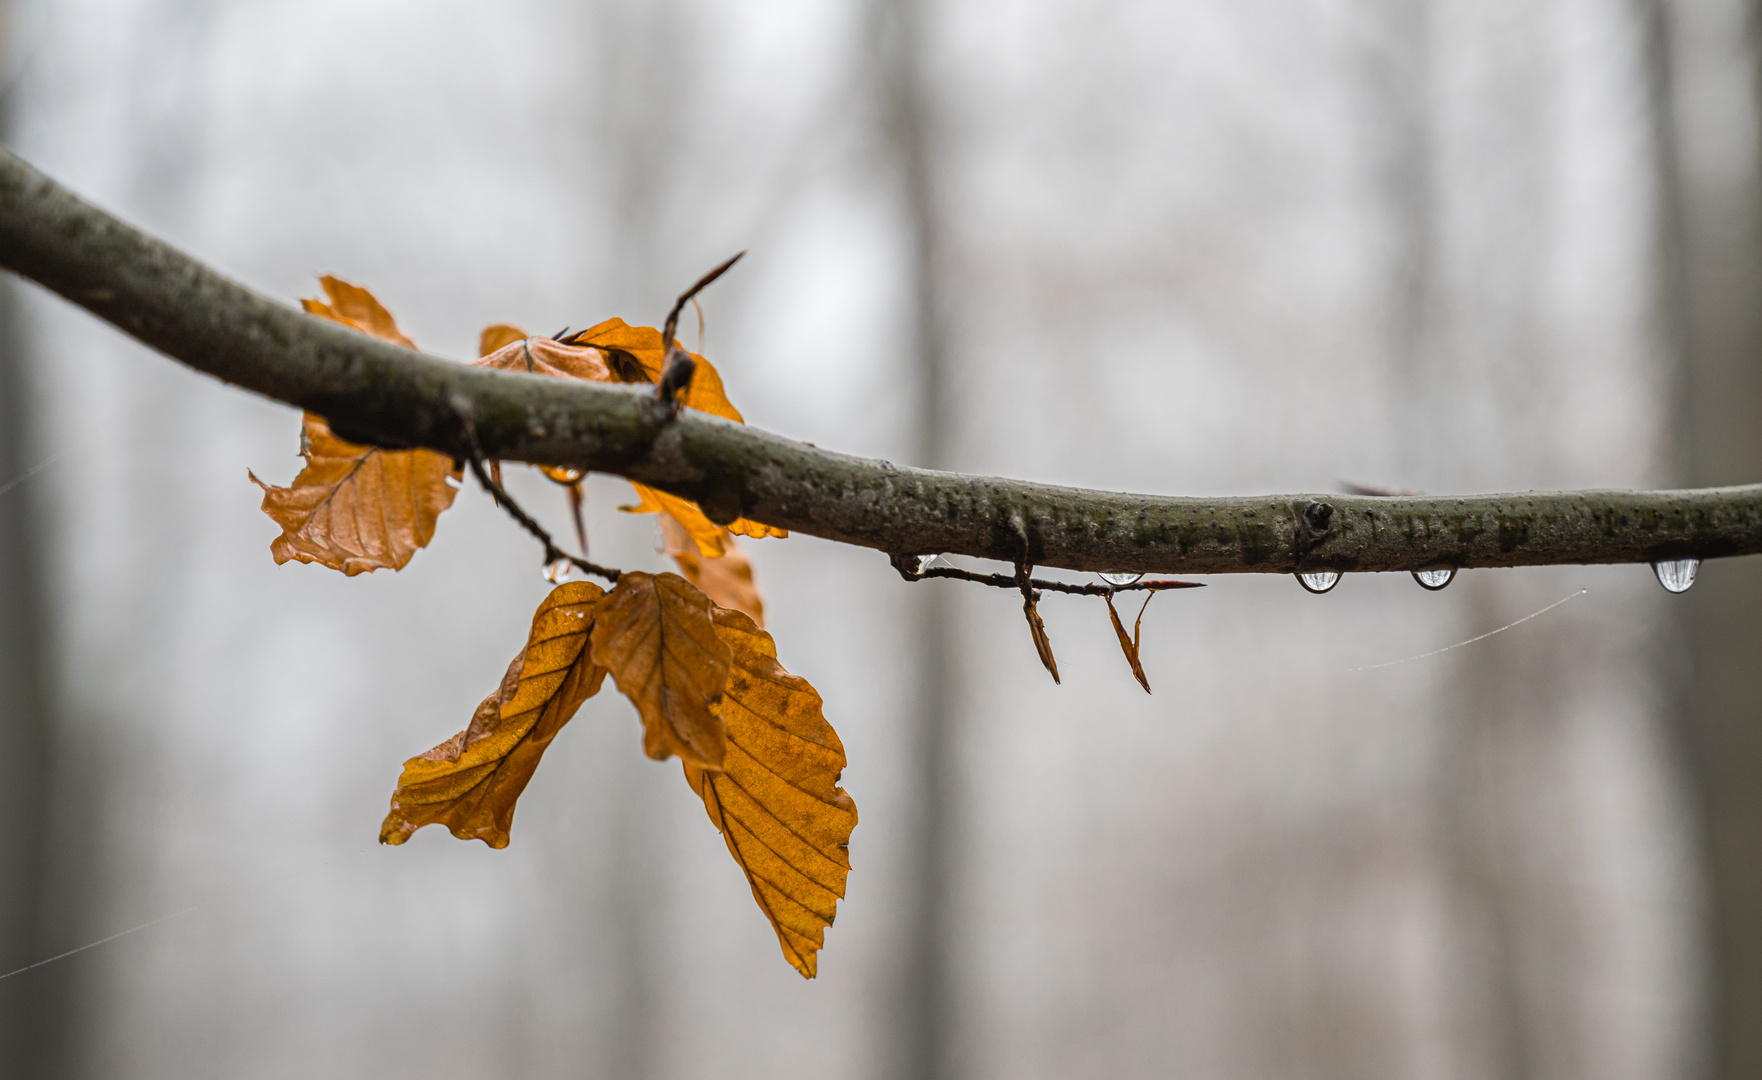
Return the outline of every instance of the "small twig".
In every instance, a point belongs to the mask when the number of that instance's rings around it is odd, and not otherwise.
[[[679,318],[685,305],[733,266],[747,253],[743,250],[708,272],[678,297],[673,307],[669,312],[664,323],[663,334],[663,347],[671,350],[674,346],[674,338]]]
[[[744,256],[743,250],[708,272],[677,298],[664,323],[662,339],[665,352],[660,376],[656,381],[653,411],[657,423],[668,423],[677,413],[677,399],[690,383],[695,372],[695,361],[690,354],[678,346],[675,337],[679,318],[686,303],[692,302],[697,294],[716,280]]]
[[[474,476],[496,503],[544,545],[544,558],[547,566],[564,559],[583,572],[602,577],[614,583],[622,576],[622,571],[601,566],[569,554],[558,547],[549,533],[523,510],[499,482],[491,477],[485,466],[482,451],[477,439],[475,425],[470,417],[461,413],[459,417],[463,433],[471,452],[467,462]]]
[[[1147,580],[1124,585],[1076,584],[1032,578],[1029,584],[1037,590],[1092,596],[1111,596],[1118,592],[1149,591],[1204,587],[1204,583],[1159,579]],[[1003,589],[1017,590],[1020,586],[1016,576],[999,573],[982,574],[953,567],[929,567],[914,571],[905,561],[918,556],[893,555],[890,561],[907,581],[917,581],[932,578],[951,578]]]

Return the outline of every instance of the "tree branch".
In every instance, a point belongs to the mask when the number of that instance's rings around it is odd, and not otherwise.
[[[917,469],[832,452],[690,410],[657,417],[647,389],[488,371],[404,349],[272,302],[80,199],[8,151],[0,150],[0,261],[191,368],[320,415],[344,438],[394,447],[424,446],[465,460],[473,455],[462,424],[469,419],[483,456],[619,474],[697,501],[710,518],[726,523],[742,516],[792,530],[900,555],[944,552],[1021,562],[1025,527],[1029,563],[1075,570],[1174,573],[1292,572],[1298,570],[1378,571],[1722,557],[1762,552],[1762,485],[1659,492],[1579,491],[1448,497],[1297,495],[1203,499],[1116,493]]]

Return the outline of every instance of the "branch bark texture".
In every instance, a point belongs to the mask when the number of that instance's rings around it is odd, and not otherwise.
[[[1312,570],[1375,571],[1710,558],[1762,552],[1762,485],[1655,492],[1573,491],[1450,497],[1361,497],[1325,494],[1201,499],[1109,492],[911,468],[834,452],[692,411],[657,419],[644,389],[487,371],[390,345],[267,299],[81,199],[9,151],[0,150],[0,262],[192,368],[323,417],[345,438],[395,447],[421,446],[466,458],[468,419],[486,456],[619,474],[698,501],[712,520],[748,519],[895,554],[951,553],[1083,571],[1115,570],[1189,574]]]

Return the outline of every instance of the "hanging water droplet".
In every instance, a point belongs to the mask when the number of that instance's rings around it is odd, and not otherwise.
[[[1453,567],[1442,567],[1413,571],[1413,577],[1420,586],[1428,590],[1435,591],[1441,590],[1451,583],[1457,570]]]
[[[560,584],[569,578],[574,566],[568,558],[560,558],[546,565],[543,572],[545,579],[554,584]]]
[[[1668,593],[1679,594],[1688,591],[1695,582],[1700,562],[1698,558],[1687,558],[1674,560],[1661,560],[1653,563],[1652,567],[1660,584]]]
[[[1323,570],[1296,574],[1296,576],[1303,588],[1313,593],[1319,594],[1328,592],[1337,584],[1341,577],[1339,571],[1327,570]]]
[[[1110,572],[1103,572],[1098,575],[1105,582],[1114,586],[1125,586],[1134,584],[1143,578],[1144,574],[1140,572],[1114,571]]]

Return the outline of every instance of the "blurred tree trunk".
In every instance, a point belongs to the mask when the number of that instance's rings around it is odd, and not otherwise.
[[[44,673],[45,620],[42,604],[35,489],[27,479],[41,449],[32,445],[28,387],[17,317],[16,279],[0,282],[0,489],[0,610],[0,769],[0,893],[0,975],[40,959],[40,927],[46,863],[51,738]],[[50,1026],[45,1013],[51,997],[27,974],[0,981],[0,1074],[23,1077],[39,1073]],[[10,134],[10,91],[0,101],[0,139]],[[11,28],[6,5],[0,5],[0,30]],[[11,43],[0,37],[0,47],[11,51]]]
[[[23,359],[17,330],[14,281],[0,282],[0,484],[13,485],[0,496],[0,747],[0,820],[6,823],[0,830],[0,974],[41,959],[40,919],[46,860],[51,737],[43,675],[44,620],[42,615],[36,521],[31,490],[23,481],[33,465]],[[36,1014],[45,1001],[40,984],[27,973],[0,982],[0,1073],[10,1076],[31,1076],[42,1022]]]
[[[931,1080],[955,1074],[952,1057],[955,1021],[951,974],[950,898],[954,883],[958,743],[954,736],[954,590],[933,587],[916,590],[912,668],[916,684],[907,773],[916,783],[909,797],[912,818],[905,832],[904,902],[898,982],[893,991],[888,1075],[897,1080]],[[896,173],[908,252],[906,265],[915,374],[913,463],[927,468],[949,468],[951,393],[947,359],[950,350],[943,269],[947,256],[942,217],[935,180],[933,116],[925,62],[929,0],[879,0],[875,8],[884,146]]]
[[[1703,57],[1669,38],[1682,24],[1660,0],[1647,0],[1652,12],[1654,97],[1657,107],[1666,266],[1675,265],[1669,287],[1680,319],[1679,447],[1682,483],[1714,485],[1762,478],[1762,184],[1754,149],[1755,132],[1717,131],[1719,141],[1751,149],[1739,168],[1708,168],[1694,131],[1677,129],[1700,99],[1680,91]],[[1701,581],[1680,607],[1687,663],[1681,702],[1682,730],[1696,784],[1709,877],[1709,1047],[1712,1075],[1733,1080],[1762,1076],[1762,559],[1720,560],[1701,568]],[[1755,65],[1755,34],[1762,3],[1742,0],[1745,40],[1741,53],[1755,110],[1762,110],[1762,88]]]

